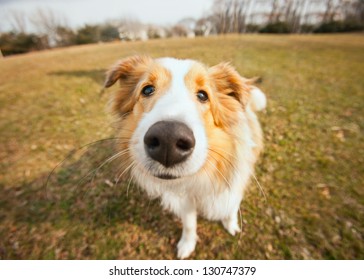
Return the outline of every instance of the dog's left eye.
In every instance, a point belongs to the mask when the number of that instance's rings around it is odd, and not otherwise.
[[[148,97],[152,95],[153,95],[153,94],[155,91],[155,87],[151,85],[149,85],[145,86],[142,90],[142,95],[146,97]]]
[[[208,100],[208,94],[203,90],[201,90],[197,92],[197,98],[200,100],[198,101],[205,102]]]

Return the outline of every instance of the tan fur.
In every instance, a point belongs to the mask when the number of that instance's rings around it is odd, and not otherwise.
[[[144,112],[148,112],[152,109],[154,104],[158,98],[145,98],[141,96],[141,90],[148,85],[154,85],[156,89],[155,97],[163,94],[170,84],[171,76],[168,71],[153,61],[150,57],[144,56],[133,56],[120,61],[108,71],[106,80],[105,87],[109,87],[119,80],[120,82],[120,89],[113,95],[111,102],[111,111],[118,119],[118,123],[119,131],[117,136],[119,139],[117,148],[120,152],[124,151],[126,152],[121,161],[121,166],[123,170],[132,165],[132,160],[129,149],[129,141],[141,118]],[[129,172],[125,172],[123,178],[129,177],[130,168]]]

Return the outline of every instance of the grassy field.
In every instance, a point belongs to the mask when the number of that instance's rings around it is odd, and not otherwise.
[[[106,106],[111,89],[100,95],[105,70],[116,60],[132,54],[143,53],[156,57],[167,56],[196,59],[210,65],[230,60],[245,77],[263,76],[262,89],[266,92],[269,104],[267,110],[260,115],[265,135],[265,150],[257,168],[257,178],[265,190],[266,200],[254,181],[241,206],[243,230],[239,236],[231,237],[220,224],[199,219],[198,233],[200,238],[193,259],[364,259],[364,35],[296,36],[233,36],[222,37],[161,40],[146,42],[101,44],[47,51],[5,58],[0,61],[0,259],[172,259],[176,257],[175,247],[180,235],[181,223],[160,208],[158,201],[149,201],[139,189],[128,182],[116,183],[119,172],[117,162],[100,166],[113,152],[114,139],[100,141],[77,150],[66,157],[70,152],[89,143],[114,136],[113,121],[107,113]]]

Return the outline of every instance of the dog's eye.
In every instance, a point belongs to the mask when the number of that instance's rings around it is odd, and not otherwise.
[[[197,97],[200,102],[206,102],[208,99],[208,94],[203,90],[201,90],[197,92]]]
[[[145,86],[142,90],[142,95],[146,97],[148,97],[152,95],[153,95],[153,94],[155,91],[155,87],[151,85],[149,85]]]

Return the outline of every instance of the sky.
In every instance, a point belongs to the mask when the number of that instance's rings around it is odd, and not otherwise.
[[[7,31],[11,29],[11,23],[10,25],[12,11],[22,12],[26,15],[31,15],[38,9],[51,9],[53,13],[63,17],[70,26],[76,28],[82,26],[86,23],[90,24],[125,18],[137,19],[144,23],[162,25],[171,25],[186,17],[198,18],[209,12],[214,0],[0,0],[0,31]],[[27,24],[27,29],[32,30],[31,24]]]

